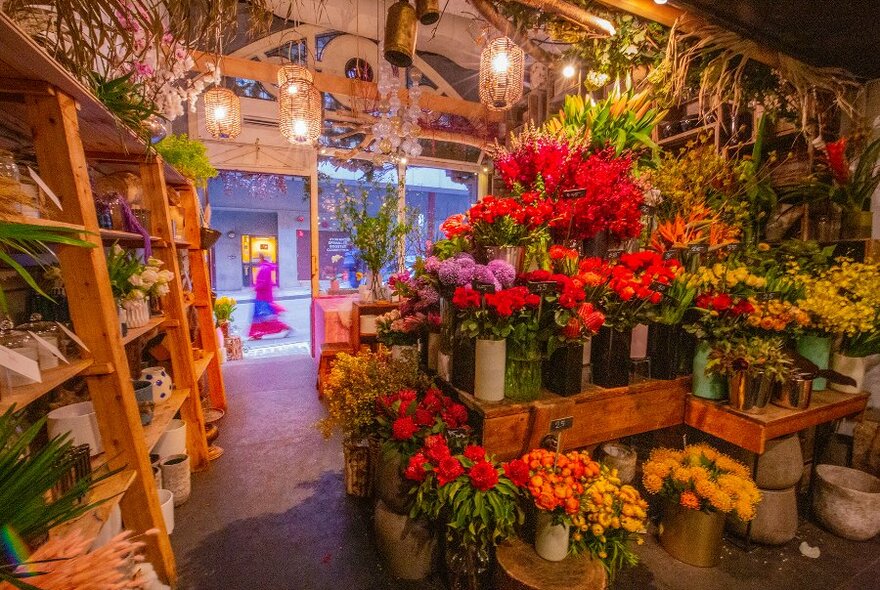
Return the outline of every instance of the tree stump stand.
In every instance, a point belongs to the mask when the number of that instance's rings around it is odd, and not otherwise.
[[[539,557],[532,545],[527,544],[518,538],[513,538],[498,546],[496,551],[497,565],[495,572],[494,585],[495,590],[605,590],[607,582],[605,571],[601,563],[587,556],[570,557],[560,562],[551,562]]]

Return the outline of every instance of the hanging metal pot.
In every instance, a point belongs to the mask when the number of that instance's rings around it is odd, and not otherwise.
[[[420,23],[424,25],[430,25],[435,23],[440,19],[439,0],[416,0],[416,12]]]
[[[405,0],[400,0],[391,6],[387,15],[384,44],[384,57],[391,64],[398,67],[408,67],[412,65],[415,51],[418,21],[416,11],[410,3]]]

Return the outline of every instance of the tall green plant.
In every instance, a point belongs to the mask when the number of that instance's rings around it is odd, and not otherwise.
[[[41,259],[43,255],[55,256],[54,252],[49,248],[48,244],[60,244],[91,248],[95,245],[76,237],[82,232],[74,228],[44,227],[0,221],[0,261],[12,268],[27,284],[39,294],[51,300],[50,296],[41,288],[26,267],[12,257],[16,255],[24,255],[30,258],[42,266]],[[0,287],[0,310],[8,310],[7,302],[4,291]]]
[[[10,408],[0,418],[0,529],[8,527],[26,541],[41,537],[53,527],[79,517],[100,503],[80,503],[79,499],[85,495],[93,485],[118,473],[120,470],[108,471],[103,474],[77,480],[69,490],[50,499],[50,492],[70,470],[70,464],[64,460],[72,445],[67,435],[53,439],[40,449],[33,449],[34,442],[46,421],[45,417],[28,427],[24,422],[22,414],[14,412],[14,408]]]

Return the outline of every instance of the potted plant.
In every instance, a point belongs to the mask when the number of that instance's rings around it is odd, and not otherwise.
[[[154,146],[156,150],[166,162],[173,166],[184,176],[192,180],[198,187],[206,187],[208,179],[218,176],[218,172],[211,164],[207,154],[207,149],[204,143],[199,140],[190,138],[185,134],[170,134],[163,139]]]
[[[411,492],[414,497],[411,518],[425,518],[441,522],[447,536],[446,561],[450,587],[463,590],[479,590],[488,586],[487,576],[492,548],[515,533],[516,526],[523,522],[523,514],[519,505],[520,487],[527,483],[528,467],[521,461],[514,460],[501,466],[478,445],[467,445],[459,452],[452,448],[441,435],[426,438],[423,448],[410,459],[406,469],[406,477],[416,485]]]
[[[398,308],[376,317],[376,332],[378,341],[391,349],[392,358],[400,359],[406,351],[411,351],[416,355],[418,339],[426,324],[426,315],[420,312],[413,312],[404,316]]]
[[[835,203],[842,208],[844,225],[847,230],[847,238],[867,238],[871,236],[873,217],[871,209],[871,199],[880,182],[880,139],[875,140],[866,146],[858,156],[854,166],[846,153],[851,142],[845,137],[825,145],[828,167],[831,174],[830,185],[827,185],[831,202]]]
[[[224,338],[229,338],[229,329],[231,318],[237,307],[237,302],[233,297],[223,296],[216,299],[214,303],[214,312],[217,324],[221,330]]]
[[[668,553],[680,561],[700,567],[713,567],[718,563],[726,515],[730,514],[742,521],[753,520],[761,495],[747,467],[707,445],[690,445],[681,450],[664,448],[654,449],[643,466],[643,485],[648,493],[661,495],[665,502],[660,531],[660,543]]]
[[[757,413],[763,412],[770,400],[774,389],[788,378],[792,365],[792,361],[783,350],[783,343],[781,339],[752,336],[747,338],[729,339],[716,342],[713,346],[706,368],[708,372],[720,374],[727,378],[730,404],[735,410]]]
[[[353,195],[345,187],[340,185],[343,197],[338,204],[335,214],[340,230],[346,234],[370,273],[370,297],[374,302],[385,299],[381,275],[382,270],[397,258],[399,245],[411,229],[411,224],[400,216],[398,209],[399,198],[394,185],[388,185],[383,194],[376,199],[371,198],[370,190],[364,188],[359,195]]]
[[[108,251],[106,261],[112,290],[115,300],[124,312],[126,326],[130,328],[136,328],[147,324],[149,320],[149,305],[146,299],[147,292],[159,275],[154,270],[147,273],[147,268],[139,259],[134,252],[125,250],[116,243]]]
[[[467,215],[473,244],[485,255],[485,261],[500,260],[509,264],[518,272],[523,272],[526,248],[536,242],[544,242],[543,238],[547,235],[547,224],[554,213],[552,204],[535,193],[523,193],[519,198],[487,196],[471,207]]]

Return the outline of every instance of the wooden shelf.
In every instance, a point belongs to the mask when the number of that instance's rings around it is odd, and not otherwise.
[[[196,380],[201,379],[207,368],[210,362],[211,362],[215,355],[214,351],[204,351],[203,357],[194,361],[194,368]]]
[[[180,389],[174,391],[171,397],[165,402],[156,404],[153,419],[151,423],[143,428],[148,451],[152,451],[159,439],[190,394],[190,389]]]
[[[88,501],[93,502],[103,501],[103,503],[76,519],[58,526],[51,530],[50,535],[55,538],[71,533],[77,532],[87,539],[95,537],[109,518],[111,511],[121,500],[122,496],[136,479],[136,472],[132,470],[125,470],[98,484],[89,494]]]
[[[4,412],[13,405],[20,410],[58,386],[82,372],[93,364],[93,359],[72,359],[69,364],[60,363],[58,367],[43,372],[42,382],[13,388],[11,392],[0,394],[0,412]]]
[[[124,344],[128,344],[150,332],[160,327],[168,319],[163,315],[158,316],[152,316],[147,324],[141,327],[128,329],[126,336],[122,339]]]
[[[857,394],[848,394],[830,390],[813,391],[810,407],[804,410],[793,410],[771,405],[761,414],[751,414],[734,410],[725,402],[719,402],[688,395],[685,408],[685,424],[758,454],[763,453],[767,441],[827,422],[860,413],[866,408],[869,395],[865,393]]]
[[[82,232],[86,231],[85,226],[74,224],[43,218],[36,218],[14,215],[1,215],[0,222],[10,223],[35,227],[40,227],[54,229],[67,229],[78,230]]]
[[[144,237],[137,233],[118,230],[101,229],[100,234],[103,242],[111,244],[117,242],[124,246],[137,247],[143,247]],[[160,237],[150,236],[150,241],[154,244],[161,243]]]

